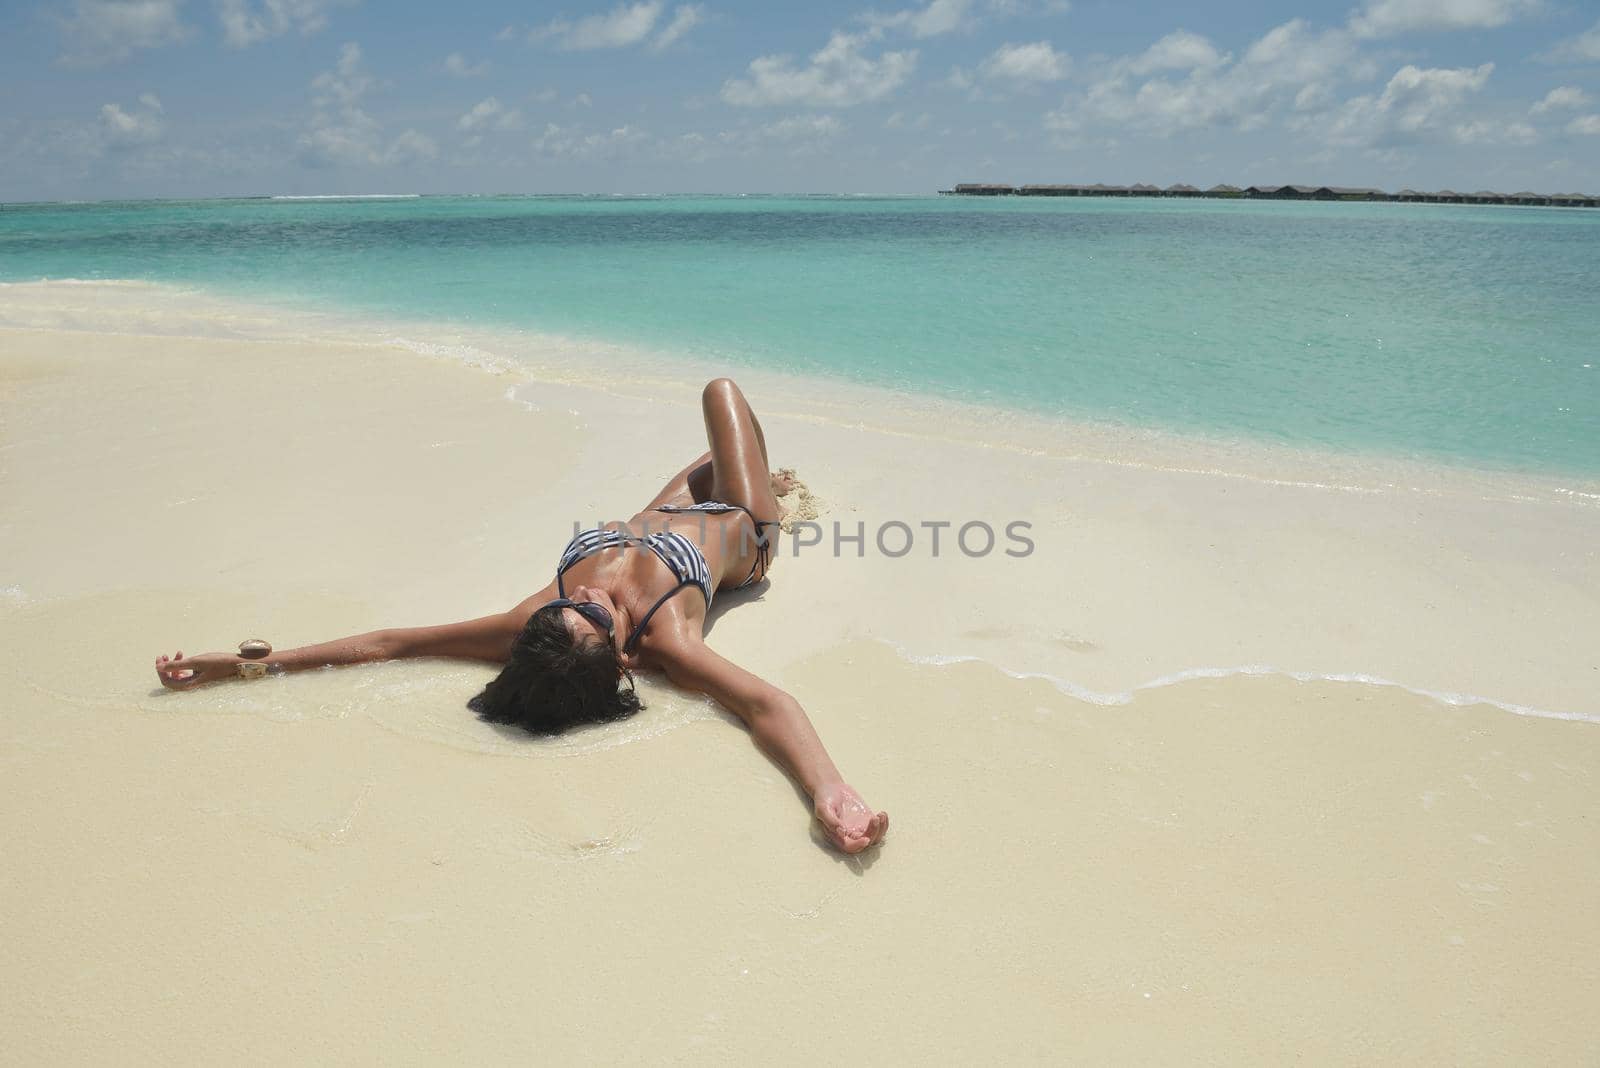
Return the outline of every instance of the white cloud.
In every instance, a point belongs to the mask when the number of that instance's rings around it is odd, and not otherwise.
[[[1129,65],[1131,73],[1142,74],[1172,70],[1188,70],[1214,67],[1226,60],[1205,37],[1180,29],[1160,39]]]
[[[364,66],[361,47],[351,41],[342,46],[339,59],[334,70],[320,73],[312,80],[311,86],[320,92],[315,101],[319,108],[348,108],[356,105],[374,83]]]
[[[761,56],[749,64],[747,77],[730,79],[722,86],[721,97],[727,103],[739,106],[803,105],[823,107],[846,107],[883,98],[904,83],[915,68],[917,51],[883,52],[875,58],[863,54],[862,47],[878,35],[873,32],[858,34],[835,32],[824,47],[811,56],[806,66],[796,66],[789,55]]]
[[[1364,8],[1352,15],[1349,28],[1359,36],[1366,38],[1386,37],[1404,33],[1494,28],[1506,24],[1519,15],[1534,10],[1539,0],[1369,0]]]
[[[563,127],[550,122],[540,134],[533,139],[532,145],[536,152],[556,158],[577,159],[611,158],[628,154],[649,140],[648,135],[632,125],[619,126],[608,131],[587,132],[577,127]]]
[[[180,19],[181,0],[76,0],[72,16],[62,21],[61,26],[67,46],[62,56],[63,61],[76,64],[94,64],[122,59],[141,49],[154,48],[183,40],[191,31]]]
[[[779,120],[760,127],[761,136],[773,140],[785,142],[831,138],[841,132],[843,127],[837,118],[831,115],[814,115],[810,116],[795,116]]]
[[[1297,113],[1316,112],[1323,111],[1333,104],[1335,97],[1330,86],[1323,84],[1311,84],[1303,87],[1296,93],[1292,105],[1292,110]]]
[[[749,131],[727,131],[718,136],[723,147],[739,153],[759,157],[780,151],[792,156],[804,156],[828,149],[831,143],[846,127],[833,115],[801,115],[781,119]]]
[[[365,69],[361,48],[354,42],[344,44],[335,68],[317,75],[312,81],[314,112],[307,129],[299,138],[298,148],[301,161],[311,166],[358,164],[373,165],[403,163],[437,156],[437,147],[432,138],[409,128],[386,145],[381,125],[363,109],[362,100],[376,82]]]
[[[901,112],[895,111],[884,120],[883,127],[890,129],[901,129],[924,130],[931,124],[931,116],[925,112],[913,119]]]
[[[255,7],[247,0],[218,0],[218,16],[223,29],[225,43],[231,47],[242,48],[296,30],[304,37],[326,28],[330,9],[352,5],[360,0],[261,0],[259,7]]]
[[[802,114],[785,117],[762,125],[747,124],[717,132],[711,139],[699,133],[683,137],[662,147],[669,154],[701,161],[732,155],[770,159],[776,152],[794,156],[803,156],[827,149],[847,128],[837,117],[827,114]]]
[[[650,49],[659,51],[668,48],[682,38],[694,27],[704,21],[706,13],[703,5],[697,4],[679,5],[674,11],[673,17],[651,44]]]
[[[1068,13],[1072,8],[1071,0],[987,0],[985,6],[987,11],[998,16],[1010,17],[1023,16],[1048,16]]]
[[[152,93],[143,93],[138,100],[138,106],[126,111],[116,103],[104,104],[100,110],[100,126],[105,145],[114,148],[125,148],[152,142],[158,139],[163,131],[162,106],[159,98]]]
[[[1600,114],[1590,114],[1574,118],[1566,127],[1567,132],[1579,135],[1600,136]]]
[[[644,0],[633,4],[625,3],[606,13],[588,16],[574,21],[561,17],[531,31],[528,38],[536,42],[549,41],[562,50],[577,51],[626,47],[640,43],[650,35],[664,10],[664,0]]]
[[[443,68],[446,72],[457,77],[465,78],[480,77],[486,74],[490,67],[489,61],[485,60],[475,64],[471,63],[459,52],[452,52],[444,61]]]
[[[1021,45],[1004,44],[982,62],[979,69],[985,78],[1016,83],[1040,83],[1060,80],[1066,76],[1070,60],[1066,54],[1055,51],[1048,41],[1040,41]]]
[[[1580,34],[1560,42],[1548,52],[1539,57],[1551,62],[1600,62],[1600,20],[1594,26]]]
[[[976,79],[972,72],[957,66],[952,68],[947,76],[940,84],[946,87],[960,91],[971,90],[976,84]]]
[[[1305,112],[1324,106],[1333,98],[1333,87],[1346,80],[1369,75],[1371,65],[1357,54],[1352,36],[1340,30],[1315,31],[1298,18],[1272,29],[1250,45],[1241,58],[1218,54],[1206,39],[1181,30],[1164,38],[1140,54],[1107,62],[1083,92],[1066,97],[1060,108],[1044,117],[1047,128],[1070,132],[1098,125],[1165,135],[1226,125],[1249,131],[1266,125],[1278,111],[1293,107]],[[1160,76],[1144,78],[1149,71],[1162,71]]]
[[[1563,86],[1551,90],[1545,97],[1530,108],[1530,113],[1536,115],[1562,109],[1575,110],[1585,107],[1590,103],[1590,97],[1581,88],[1573,86]]]
[[[668,158],[684,160],[696,164],[707,162],[712,156],[709,143],[705,135],[696,131],[692,131],[678,135],[672,140],[661,145],[661,153]]]
[[[1296,19],[1270,30],[1248,48],[1236,68],[1248,72],[1249,76],[1276,87],[1288,85],[1321,84],[1342,77],[1364,78],[1376,73],[1363,68],[1349,35],[1340,30],[1312,31],[1304,20]]]
[[[902,30],[917,38],[934,37],[969,27],[975,23],[970,12],[973,0],[930,0],[925,6],[887,14],[868,13],[861,18],[871,27]]]
[[[457,128],[466,131],[472,131],[478,129],[487,123],[496,115],[501,112],[502,106],[497,98],[489,97],[475,105],[460,117],[457,121]]]
[[[522,116],[518,109],[505,107],[496,97],[491,96],[477,103],[457,120],[457,128],[467,133],[476,133],[487,130],[510,130],[520,128]]]
[[[431,159],[437,157],[437,146],[432,139],[417,131],[409,128],[398,136],[385,152],[379,162],[389,164]]]
[[[357,110],[340,115],[336,118],[319,115],[298,141],[299,156],[310,166],[326,166],[349,163],[372,163],[381,157],[380,131],[377,123],[363,111]]]
[[[1457,123],[1448,129],[1447,134],[1449,139],[1461,144],[1504,144],[1527,145],[1538,141],[1538,132],[1527,123],[1519,121],[1504,122],[1491,119],[1468,119]]]
[[[1409,64],[1395,73],[1379,96],[1363,95],[1347,101],[1327,124],[1318,126],[1321,136],[1332,143],[1386,147],[1442,140],[1468,143],[1489,140],[1516,140],[1523,127],[1498,127],[1486,120],[1468,118],[1460,114],[1461,103],[1484,87],[1494,68],[1493,62],[1474,68],[1443,68],[1421,69]]]

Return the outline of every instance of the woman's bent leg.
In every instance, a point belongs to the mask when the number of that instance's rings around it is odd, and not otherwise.
[[[773,493],[764,433],[743,394],[731,379],[721,378],[708,383],[702,394],[703,410],[711,457],[713,498],[746,508],[760,521],[776,521],[780,516],[779,506]]]

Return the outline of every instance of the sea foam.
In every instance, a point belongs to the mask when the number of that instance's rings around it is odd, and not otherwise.
[[[1069,697],[1100,706],[1118,706],[1132,703],[1140,691],[1159,689],[1200,679],[1223,679],[1239,677],[1282,677],[1305,683],[1327,682],[1394,688],[1456,707],[1487,705],[1519,716],[1600,724],[1600,714],[1546,709],[1474,694],[1420,687],[1363,672],[1314,672],[1289,670],[1261,664],[1190,668],[1158,676],[1121,691],[1096,691],[1057,674],[1010,669],[984,656],[961,654],[933,654],[917,653],[894,641],[878,639],[908,663],[931,666],[945,666],[962,663],[980,663],[1013,679],[1044,681]]]

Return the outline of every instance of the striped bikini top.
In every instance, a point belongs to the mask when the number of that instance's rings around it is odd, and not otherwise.
[[[677,580],[677,584],[654,603],[627,637],[623,647],[625,654],[633,652],[656,611],[680,590],[689,586],[699,587],[709,611],[713,598],[713,586],[708,565],[699,548],[683,534],[670,531],[651,533],[641,539],[623,530],[596,528],[580,532],[568,544],[561,556],[557,571],[558,591],[565,598],[563,575],[580,560],[608,549],[644,545],[664,564]]]

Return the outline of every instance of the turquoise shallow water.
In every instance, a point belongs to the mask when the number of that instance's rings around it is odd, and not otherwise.
[[[1253,440],[1555,473],[1600,474],[1600,211],[1431,205],[841,197],[430,197],[386,200],[252,200],[7,206],[0,214],[0,280],[131,278],[196,285],[224,294],[289,301],[309,308],[564,333],[740,364],[827,375],[1073,418]]]

